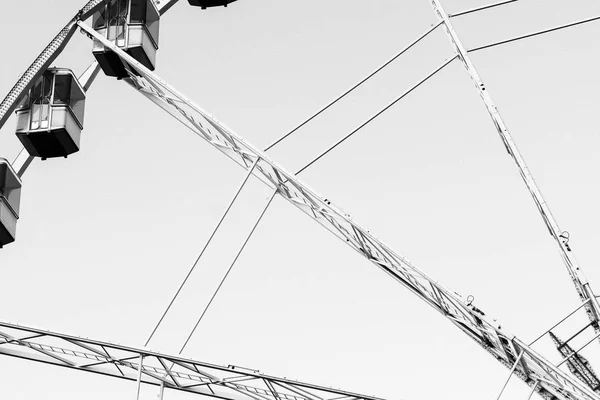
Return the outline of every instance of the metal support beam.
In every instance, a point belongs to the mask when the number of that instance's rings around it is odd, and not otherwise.
[[[179,0],[156,0],[157,5],[161,16],[168,11],[171,7],[175,5]]]
[[[595,335],[588,341],[578,349],[573,351],[573,353],[564,359],[558,364],[557,363],[557,367],[559,367],[574,356],[578,354],[590,344],[595,340],[600,337],[600,333],[598,333]]]
[[[18,155],[15,159],[12,164],[13,169],[16,171],[19,178],[23,178],[22,177],[27,169],[33,161],[35,157],[30,155],[25,148],[22,148]]]
[[[63,367],[88,373],[98,374],[159,387],[161,399],[165,388],[223,400],[384,400],[376,397],[267,375],[254,370],[221,366],[175,356],[153,352],[146,349],[136,348],[6,323],[0,321],[0,354]],[[175,365],[167,371],[164,366],[169,364]]]
[[[504,384],[496,400],[500,400],[509,382],[512,377],[514,372],[519,364],[520,361],[524,354],[524,351],[521,351],[519,355],[515,361],[509,373],[509,375]]]
[[[143,359],[143,355],[140,354],[139,359],[138,369],[137,382],[137,389],[136,400],[140,400],[140,396],[142,379]]]
[[[161,381],[160,385],[159,390],[158,400],[164,400],[164,382]]]
[[[527,398],[527,400],[530,400],[535,392],[536,388],[537,389],[539,382],[535,382],[532,386],[529,394]]]
[[[78,81],[86,93],[89,90],[92,84],[95,80],[101,70],[101,67],[97,61],[94,61],[84,72],[84,73],[79,76]]]
[[[531,346],[534,344],[547,334],[569,318],[576,312],[586,305],[590,300],[589,299],[587,300],[581,304],[566,316],[562,318],[559,322],[556,323],[551,327],[544,331],[544,332],[531,342],[530,341],[529,346]]]
[[[512,157],[548,229],[556,244],[563,259],[568,272],[575,286],[580,298],[583,302],[590,300],[590,305],[585,307],[589,317],[594,323],[597,329],[600,318],[600,306],[585,276],[568,245],[568,239],[563,233],[553,216],[536,183],[517,147],[507,127],[468,54],[452,24],[449,16],[442,7],[440,0],[432,0],[432,5],[437,16],[445,25],[448,36],[450,40],[476,87],[508,152]]]

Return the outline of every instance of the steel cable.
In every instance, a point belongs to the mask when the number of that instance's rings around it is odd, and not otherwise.
[[[560,30],[595,21],[600,20],[600,16],[595,17],[567,24],[544,30],[521,36],[506,40],[501,41],[486,45],[477,47],[472,49],[469,49],[468,52],[474,52],[485,49],[501,45],[536,36]]]
[[[260,222],[264,216],[268,208],[277,194],[277,189],[275,189],[268,202],[264,208],[261,213],[237,254],[212,296],[192,330],[179,352],[181,354],[189,342],[191,338],[195,332],[198,326],[208,310],[221,288],[240,256],[250,239]]]
[[[294,133],[308,123],[356,89],[394,61],[431,33],[443,23],[439,22],[434,25],[426,32],[417,39],[404,48],[398,53],[358,83],[322,108],[317,112],[280,138],[267,147],[264,151],[266,152]]]
[[[186,283],[195,269],[204,253],[208,247],[234,203],[251,175],[258,161],[258,160],[253,163],[242,183],[235,194],[216,226],[213,230],[208,240],[195,261],[167,307],[145,343],[145,347],[148,345],[174,303]]]
[[[508,4],[513,3],[518,1],[520,0],[506,0],[508,1],[504,1],[492,4],[485,6],[475,8],[463,11],[458,13],[450,14],[449,17],[456,17],[466,15],[472,13],[489,9]]]
[[[333,145],[296,172],[296,175],[300,174],[338,146],[363,128],[386,111],[409,94],[431,78],[458,57],[454,56],[446,61],[439,67],[415,85],[401,95],[378,112]]]

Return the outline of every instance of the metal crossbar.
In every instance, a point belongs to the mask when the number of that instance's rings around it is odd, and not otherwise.
[[[225,367],[175,356],[157,353],[144,349],[136,348],[27,327],[0,322],[0,354],[128,380],[172,389],[190,393],[228,400],[380,400],[376,397],[270,376],[259,372],[233,366]]]

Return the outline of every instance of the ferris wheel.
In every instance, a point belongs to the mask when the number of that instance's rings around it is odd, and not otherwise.
[[[86,102],[91,98],[88,92],[101,73],[121,85],[125,83],[136,93],[149,100],[243,170],[243,178],[227,201],[194,262],[166,304],[142,347],[133,347],[0,321],[0,354],[23,359],[137,382],[138,400],[144,384],[157,387],[160,400],[171,390],[221,399],[292,400],[375,399],[379,397],[263,374],[257,370],[230,365],[226,367],[181,356],[275,199],[283,199],[324,228],[364,259],[422,300],[509,370],[508,379],[498,390],[500,399],[512,376],[518,377],[527,384],[529,399],[536,393],[547,399],[600,399],[600,379],[596,376],[586,351],[600,336],[600,305],[571,248],[571,234],[559,227],[472,59],[476,52],[597,21],[600,17],[586,18],[511,38],[470,48],[466,48],[454,27],[458,17],[510,6],[518,0],[504,1],[453,13],[447,13],[439,0],[430,3],[436,21],[390,59],[294,128],[261,150],[211,115],[154,72],[159,64],[160,25],[162,17],[178,0],[90,0],[68,23],[23,74],[0,105],[0,128],[16,113],[16,135],[23,147],[14,161],[0,158],[0,243],[9,249],[17,238],[17,222],[22,213],[21,200],[26,194],[27,183],[22,179],[35,159],[69,158],[84,146]],[[473,296],[460,294],[447,288],[383,242],[328,197],[319,194],[302,181],[301,175],[320,162],[349,139],[438,74],[457,64],[464,68],[491,119],[504,148],[515,165],[565,266],[581,303],[565,315],[553,315],[556,323],[532,341],[522,340],[489,315]],[[300,129],[324,113],[431,36],[443,33],[454,52],[387,104],[291,173],[270,157],[272,149],[290,139]],[[147,347],[167,321],[175,303],[234,207],[239,203],[242,192],[253,182],[261,182],[267,189],[257,207],[261,210],[250,219],[250,227],[233,246],[235,255],[224,271],[206,305],[185,336],[177,355],[153,351]],[[79,77],[70,69],[53,65],[78,31],[90,40],[94,61]],[[243,2],[190,0],[184,6],[205,9],[222,6],[238,7]],[[552,344],[559,360],[553,362],[545,350],[535,348],[540,339]],[[167,196],[171,187],[162,181],[150,189]],[[579,317],[576,328],[565,325],[566,321],[584,314],[585,324]],[[156,218],[165,218],[163,210],[158,210]],[[157,164],[164,164],[164,160],[152,160]],[[158,235],[155,245],[162,243]]]

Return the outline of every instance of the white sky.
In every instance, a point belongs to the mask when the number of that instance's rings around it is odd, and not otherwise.
[[[37,160],[25,175],[17,242],[0,251],[1,320],[141,347],[208,236],[245,172],[124,84],[101,75],[88,94],[81,151],[67,159]],[[524,341],[531,340],[579,304],[555,247],[463,67],[455,62],[301,176],[301,180],[340,206],[429,275],[465,296],[475,295],[475,304]],[[494,399],[509,372],[437,313],[280,198],[275,201],[183,355],[216,364],[246,366],[271,374],[392,399],[462,398],[467,400]],[[181,1],[163,17],[156,73],[256,146],[263,148],[395,54],[436,21],[428,1],[288,0],[240,0],[227,8],[201,11]],[[600,291],[598,185],[600,134],[597,121],[600,56],[598,42],[600,24],[594,23],[475,53],[473,59],[562,228],[571,232],[571,245],[591,283]],[[363,88],[268,154],[288,170],[294,171],[452,56],[452,48],[441,30],[408,53]],[[248,186],[169,318],[149,347],[160,352],[176,353],[253,222],[269,192],[256,182]],[[0,22],[0,93],[4,96],[32,60],[84,2],[80,0],[3,1]],[[0,358],[1,399],[134,399],[135,384],[9,358]],[[515,4],[456,19],[456,27],[468,48],[600,14],[597,1],[522,0]],[[78,33],[56,64],[81,73],[93,60],[88,39]],[[12,118],[0,132],[0,155],[12,160],[20,149]],[[454,12],[486,3],[479,0],[445,0],[446,10]],[[515,380],[506,398],[524,398],[528,388]],[[167,400],[187,399],[191,396],[168,391]],[[157,393],[154,388],[143,390],[144,399],[154,399]]]

